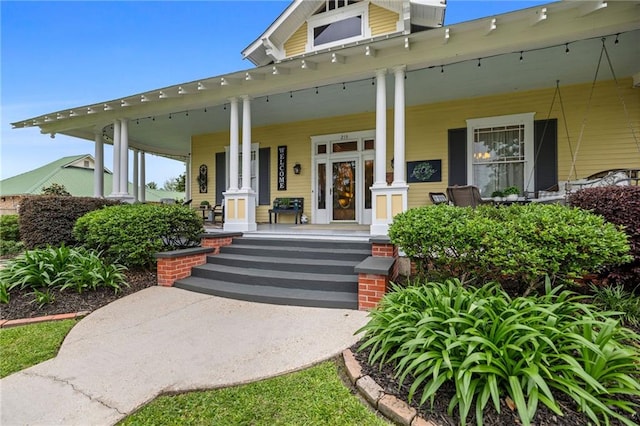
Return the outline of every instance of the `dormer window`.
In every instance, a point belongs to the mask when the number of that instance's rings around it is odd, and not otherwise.
[[[368,16],[368,8],[366,2],[353,2],[341,0],[327,0],[326,4],[317,12],[319,12],[308,20],[308,42],[307,51],[312,51],[317,49],[330,47],[356,41],[369,37]]]

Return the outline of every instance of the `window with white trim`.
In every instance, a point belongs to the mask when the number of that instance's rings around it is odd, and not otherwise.
[[[336,2],[333,0],[328,0],[325,6],[320,9],[317,14],[308,19],[308,39],[307,51],[311,51],[319,48],[327,48],[359,40],[370,37],[370,30],[368,26],[368,4],[365,2]]]
[[[510,186],[519,187],[521,194],[533,191],[534,184],[533,167],[534,156],[533,141],[533,123],[534,113],[519,114],[467,120],[467,144],[469,156],[468,161],[468,175],[471,179],[470,183],[478,187],[483,197],[490,197],[494,191],[501,191]]]

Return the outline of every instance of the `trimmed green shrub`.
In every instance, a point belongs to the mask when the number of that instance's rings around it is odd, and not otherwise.
[[[180,205],[154,205],[137,204],[114,206],[91,212],[77,220],[73,236],[86,247],[101,251],[103,256],[110,261],[132,267],[151,267],[155,263],[153,253],[197,246],[200,244],[200,235],[203,231],[202,219],[198,217],[195,211]]]
[[[19,214],[20,234],[27,249],[43,248],[49,245],[54,246],[64,245],[72,246],[77,243],[72,234],[73,227],[77,219],[88,212],[111,205],[120,204],[119,201],[85,197],[51,196],[24,197],[21,204]]]
[[[490,401],[500,411],[500,399],[508,396],[514,403],[523,425],[529,425],[534,419],[538,404],[542,403],[558,415],[562,415],[561,405],[555,399],[552,389],[565,394],[596,424],[615,418],[628,425],[635,424],[620,413],[634,413],[637,406],[625,396],[640,395],[640,384],[637,379],[640,350],[626,343],[640,337],[630,330],[620,326],[611,313],[603,313],[569,291],[552,290],[547,280],[547,294],[541,296],[511,298],[497,284],[491,283],[478,288],[466,288],[457,280],[449,280],[444,283],[424,283],[417,281],[405,289],[395,287],[370,314],[370,321],[358,332],[366,332],[360,349],[370,348],[370,363],[392,363],[401,383],[410,377],[413,381],[409,389],[409,399],[418,396],[421,405],[431,400],[444,383],[453,383],[456,393],[449,405],[450,415],[457,408],[463,425],[474,406],[477,423],[482,425],[483,411]]]
[[[19,215],[2,215],[0,218],[0,256],[14,255],[21,252],[24,248],[24,244],[20,241],[19,224]]]
[[[57,289],[63,291],[70,288],[79,293],[86,291],[95,290],[102,287],[111,288],[116,292],[120,291],[122,285],[126,285],[124,271],[126,267],[115,264],[106,264],[97,253],[81,248],[72,248],[64,246],[58,247],[48,247],[44,249],[29,250],[9,261],[5,268],[0,270],[0,302],[8,303],[10,291],[14,289],[31,292],[35,298],[35,302],[39,305],[52,302],[54,298],[50,290]]]
[[[16,215],[0,215],[0,240],[5,241],[20,241],[19,221],[19,217],[16,213]]]
[[[542,284],[545,276],[549,276],[553,280],[571,280],[599,270],[605,266],[629,262],[627,236],[614,225],[605,222],[602,217],[580,209],[567,208],[559,205],[530,204],[505,207],[483,206],[474,209],[456,207],[442,204],[411,209],[396,216],[389,230],[390,240],[402,249],[415,263],[420,274],[437,278],[460,277],[463,281],[472,280],[478,282],[496,281],[524,295]]]
[[[609,222],[623,227],[624,232],[628,235],[631,249],[630,253],[633,258],[633,261],[613,267],[607,267],[602,276],[605,282],[624,284],[627,290],[632,290],[640,285],[640,186],[611,186],[609,187],[589,188],[576,192],[569,197],[569,203],[574,206],[591,211],[602,216]]]

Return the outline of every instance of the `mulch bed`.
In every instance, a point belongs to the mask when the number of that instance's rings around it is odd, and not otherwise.
[[[136,270],[125,272],[129,286],[123,286],[121,291],[116,294],[113,290],[104,288],[79,294],[70,290],[62,292],[54,291],[55,302],[39,307],[33,301],[33,296],[23,292],[12,291],[10,295],[10,301],[8,305],[0,305],[0,319],[5,320],[37,317],[41,316],[86,311],[93,311],[115,300],[143,289],[157,284],[156,272]]]
[[[0,306],[0,319],[12,319],[29,318],[48,315],[86,311],[93,311],[115,300],[143,289],[157,284],[155,271],[125,271],[129,285],[116,294],[108,288],[80,294],[70,291],[55,294],[55,302],[39,307],[33,303],[33,296],[24,293],[12,292],[9,304]],[[371,376],[387,393],[407,402],[409,389],[413,383],[408,377],[401,386],[396,378],[391,364],[373,366],[368,363],[369,349],[358,351],[361,341],[350,347],[363,369],[363,374]],[[422,418],[443,426],[457,426],[461,423],[456,409],[451,417],[447,413],[448,404],[455,392],[453,385],[444,384],[436,395],[433,406],[428,402],[423,406],[419,406],[415,400],[409,403]],[[533,424],[535,426],[581,426],[590,424],[587,417],[576,410],[575,404],[566,395],[554,394],[565,415],[561,418],[540,403]],[[499,414],[490,402],[483,414],[483,424],[489,426],[516,426],[521,425],[516,411],[510,409],[503,398]],[[473,407],[466,423],[472,425],[476,423]],[[627,417],[637,424],[640,424],[640,413]],[[615,426],[622,425],[618,420],[612,420],[611,425]],[[640,398],[636,398],[636,402],[640,403]],[[419,398],[419,393],[415,398]]]
[[[450,417],[447,413],[449,402],[455,394],[454,384],[444,383],[435,396],[433,407],[428,400],[422,407],[414,400],[421,398],[421,392],[416,392],[413,402],[408,402],[409,390],[413,382],[409,376],[401,386],[395,376],[392,364],[378,365],[371,365],[368,361],[370,351],[368,347],[359,352],[359,348],[362,342],[358,342],[350,348],[361,366],[363,374],[371,377],[382,387],[387,394],[391,394],[408,403],[417,410],[419,416],[442,426],[456,426],[461,424],[457,408]],[[570,398],[563,394],[554,392],[554,396],[565,416],[560,417],[550,410],[544,404],[539,403],[532,425],[537,426],[580,426],[592,424],[586,415],[577,411],[576,405]],[[517,410],[512,410],[502,397],[499,414],[490,400],[483,414],[483,424],[487,426],[518,426],[522,424],[518,418]],[[476,425],[475,408],[473,406],[467,418],[467,424]],[[640,425],[640,412],[636,412],[633,416],[627,414],[627,418]],[[613,418],[610,424],[617,426],[623,425],[623,423]],[[635,398],[635,403],[640,403],[640,398]]]

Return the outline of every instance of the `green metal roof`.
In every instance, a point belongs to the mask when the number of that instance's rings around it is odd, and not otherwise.
[[[93,197],[93,169],[72,166],[72,164],[85,158],[94,159],[90,154],[74,156],[64,157],[33,170],[0,181],[0,196],[34,195],[41,194],[43,187],[47,187],[54,183],[64,186],[71,195]],[[186,196],[184,192],[165,191],[160,189],[155,190],[146,188],[146,201],[159,201],[165,198],[169,198],[181,200]],[[104,194],[110,194],[112,190],[112,173],[105,169],[104,173]],[[128,186],[130,195],[133,193],[133,185],[129,181]]]

